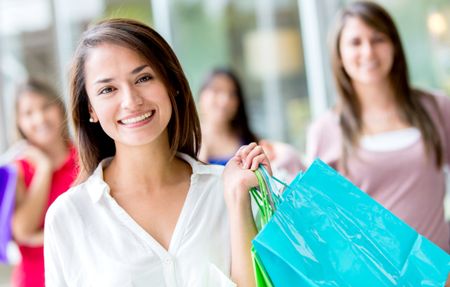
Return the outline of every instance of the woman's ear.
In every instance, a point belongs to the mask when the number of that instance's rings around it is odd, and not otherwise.
[[[98,122],[98,118],[94,110],[90,104],[88,106],[88,110],[90,115],[89,122],[94,123]]]

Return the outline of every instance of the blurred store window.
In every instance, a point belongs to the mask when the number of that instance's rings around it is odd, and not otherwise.
[[[185,69],[195,95],[197,95],[200,83],[209,70],[217,66],[229,66],[236,70],[243,82],[252,126],[259,136],[290,142],[301,149],[304,141],[305,125],[309,118],[309,104],[300,27],[298,0],[272,0],[250,1],[226,0],[213,1],[199,0],[170,0],[170,11],[172,44]]]
[[[137,19],[152,25],[166,37],[173,47],[180,59],[196,96],[202,77],[214,66],[230,66],[237,71],[244,82],[252,126],[260,136],[286,141],[303,150],[305,129],[311,118],[319,114],[333,104],[335,96],[330,72],[327,42],[328,28],[337,9],[350,1],[346,0],[158,0],[0,0],[0,151],[4,151],[14,140],[10,132],[11,121],[6,119],[13,119],[12,97],[14,85],[30,74],[48,81],[58,88],[67,96],[67,79],[70,60],[80,35],[90,22],[109,17],[125,17]],[[377,0],[390,11],[399,27],[407,55],[413,83],[420,87],[443,90],[450,94],[450,2],[446,0],[416,0],[412,6],[408,0]]]

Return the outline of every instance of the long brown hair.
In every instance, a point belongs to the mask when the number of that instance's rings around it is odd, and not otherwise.
[[[115,155],[115,142],[102,129],[99,123],[89,123],[89,101],[85,85],[85,63],[90,50],[104,43],[114,44],[133,50],[147,60],[156,73],[162,80],[167,90],[172,106],[173,112],[167,128],[171,153],[173,157],[179,151],[196,158],[201,142],[201,134],[199,121],[191,91],[187,80],[180,64],[175,54],[168,44],[156,31],[144,24],[130,19],[109,19],[98,23],[83,34],[74,56],[71,73],[70,83],[71,105],[71,114],[79,150],[80,164],[80,176],[79,180],[91,174],[102,159]]]
[[[351,149],[358,145],[358,141],[362,128],[362,113],[361,106],[351,80],[342,65],[340,50],[340,36],[348,18],[357,17],[370,27],[387,36],[394,46],[394,57],[389,77],[394,91],[396,103],[402,119],[412,126],[416,127],[420,130],[427,153],[434,156],[438,167],[442,166],[443,160],[443,149],[438,130],[423,105],[422,98],[427,96],[437,105],[432,97],[411,88],[409,81],[408,70],[406,59],[399,34],[393,21],[387,11],[376,3],[365,1],[357,1],[346,6],[337,16],[333,32],[330,39],[332,64],[333,72],[339,96],[338,107],[339,119],[343,137],[342,168],[346,171],[346,165]]]
[[[244,144],[248,144],[252,142],[257,142],[258,140],[255,134],[251,131],[249,123],[246,109],[243,89],[238,77],[231,69],[223,67],[212,69],[212,71],[205,77],[200,89],[200,94],[206,89],[210,86],[215,77],[220,76],[224,76],[231,80],[235,88],[236,92],[236,96],[238,100],[238,107],[235,115],[231,120],[230,125],[233,131],[236,132],[240,140],[242,140]]]
[[[70,144],[70,138],[67,119],[67,113],[66,108],[64,102],[62,98],[51,86],[44,82],[38,80],[34,78],[29,78],[24,82],[18,85],[16,89],[15,98],[16,127],[17,127],[18,136],[23,139],[28,140],[26,136],[23,132],[19,126],[18,121],[19,116],[18,112],[21,99],[27,92],[31,92],[36,94],[44,98],[49,102],[56,105],[60,110],[63,121],[61,124],[61,134],[66,144]]]

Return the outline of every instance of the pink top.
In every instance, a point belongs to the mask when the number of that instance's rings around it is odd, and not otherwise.
[[[423,235],[448,252],[450,236],[449,226],[444,219],[445,174],[443,170],[437,168],[435,162],[426,154],[422,139],[408,146],[394,151],[369,151],[359,147],[354,150],[348,161],[346,177],[377,201]],[[308,135],[307,152],[309,159],[319,158],[336,169],[341,156],[342,138],[338,117],[336,113],[329,111],[311,125]],[[443,145],[445,166],[450,163],[450,98],[443,96],[434,96],[441,114],[434,108],[430,96],[424,96],[422,101],[439,131]]]
[[[19,249],[21,253],[22,259],[19,265],[15,269],[13,273],[12,280],[13,286],[20,287],[44,287],[44,265],[43,246],[35,247],[31,247],[19,245]],[[64,193],[71,185],[77,175],[76,160],[77,154],[75,148],[71,147],[70,153],[64,164],[59,169],[55,170],[52,177],[51,188],[47,207],[45,210],[46,212],[48,208],[60,194]],[[17,161],[21,169],[26,187],[28,188],[31,183],[35,171],[33,166],[28,162],[24,160]],[[43,230],[44,222],[44,216],[42,216],[42,222],[41,227]]]

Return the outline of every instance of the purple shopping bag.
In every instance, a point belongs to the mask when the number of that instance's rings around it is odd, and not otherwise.
[[[0,263],[7,263],[7,247],[12,238],[11,224],[12,214],[14,210],[15,198],[16,190],[16,181],[17,173],[15,167],[10,165],[0,166]]]

